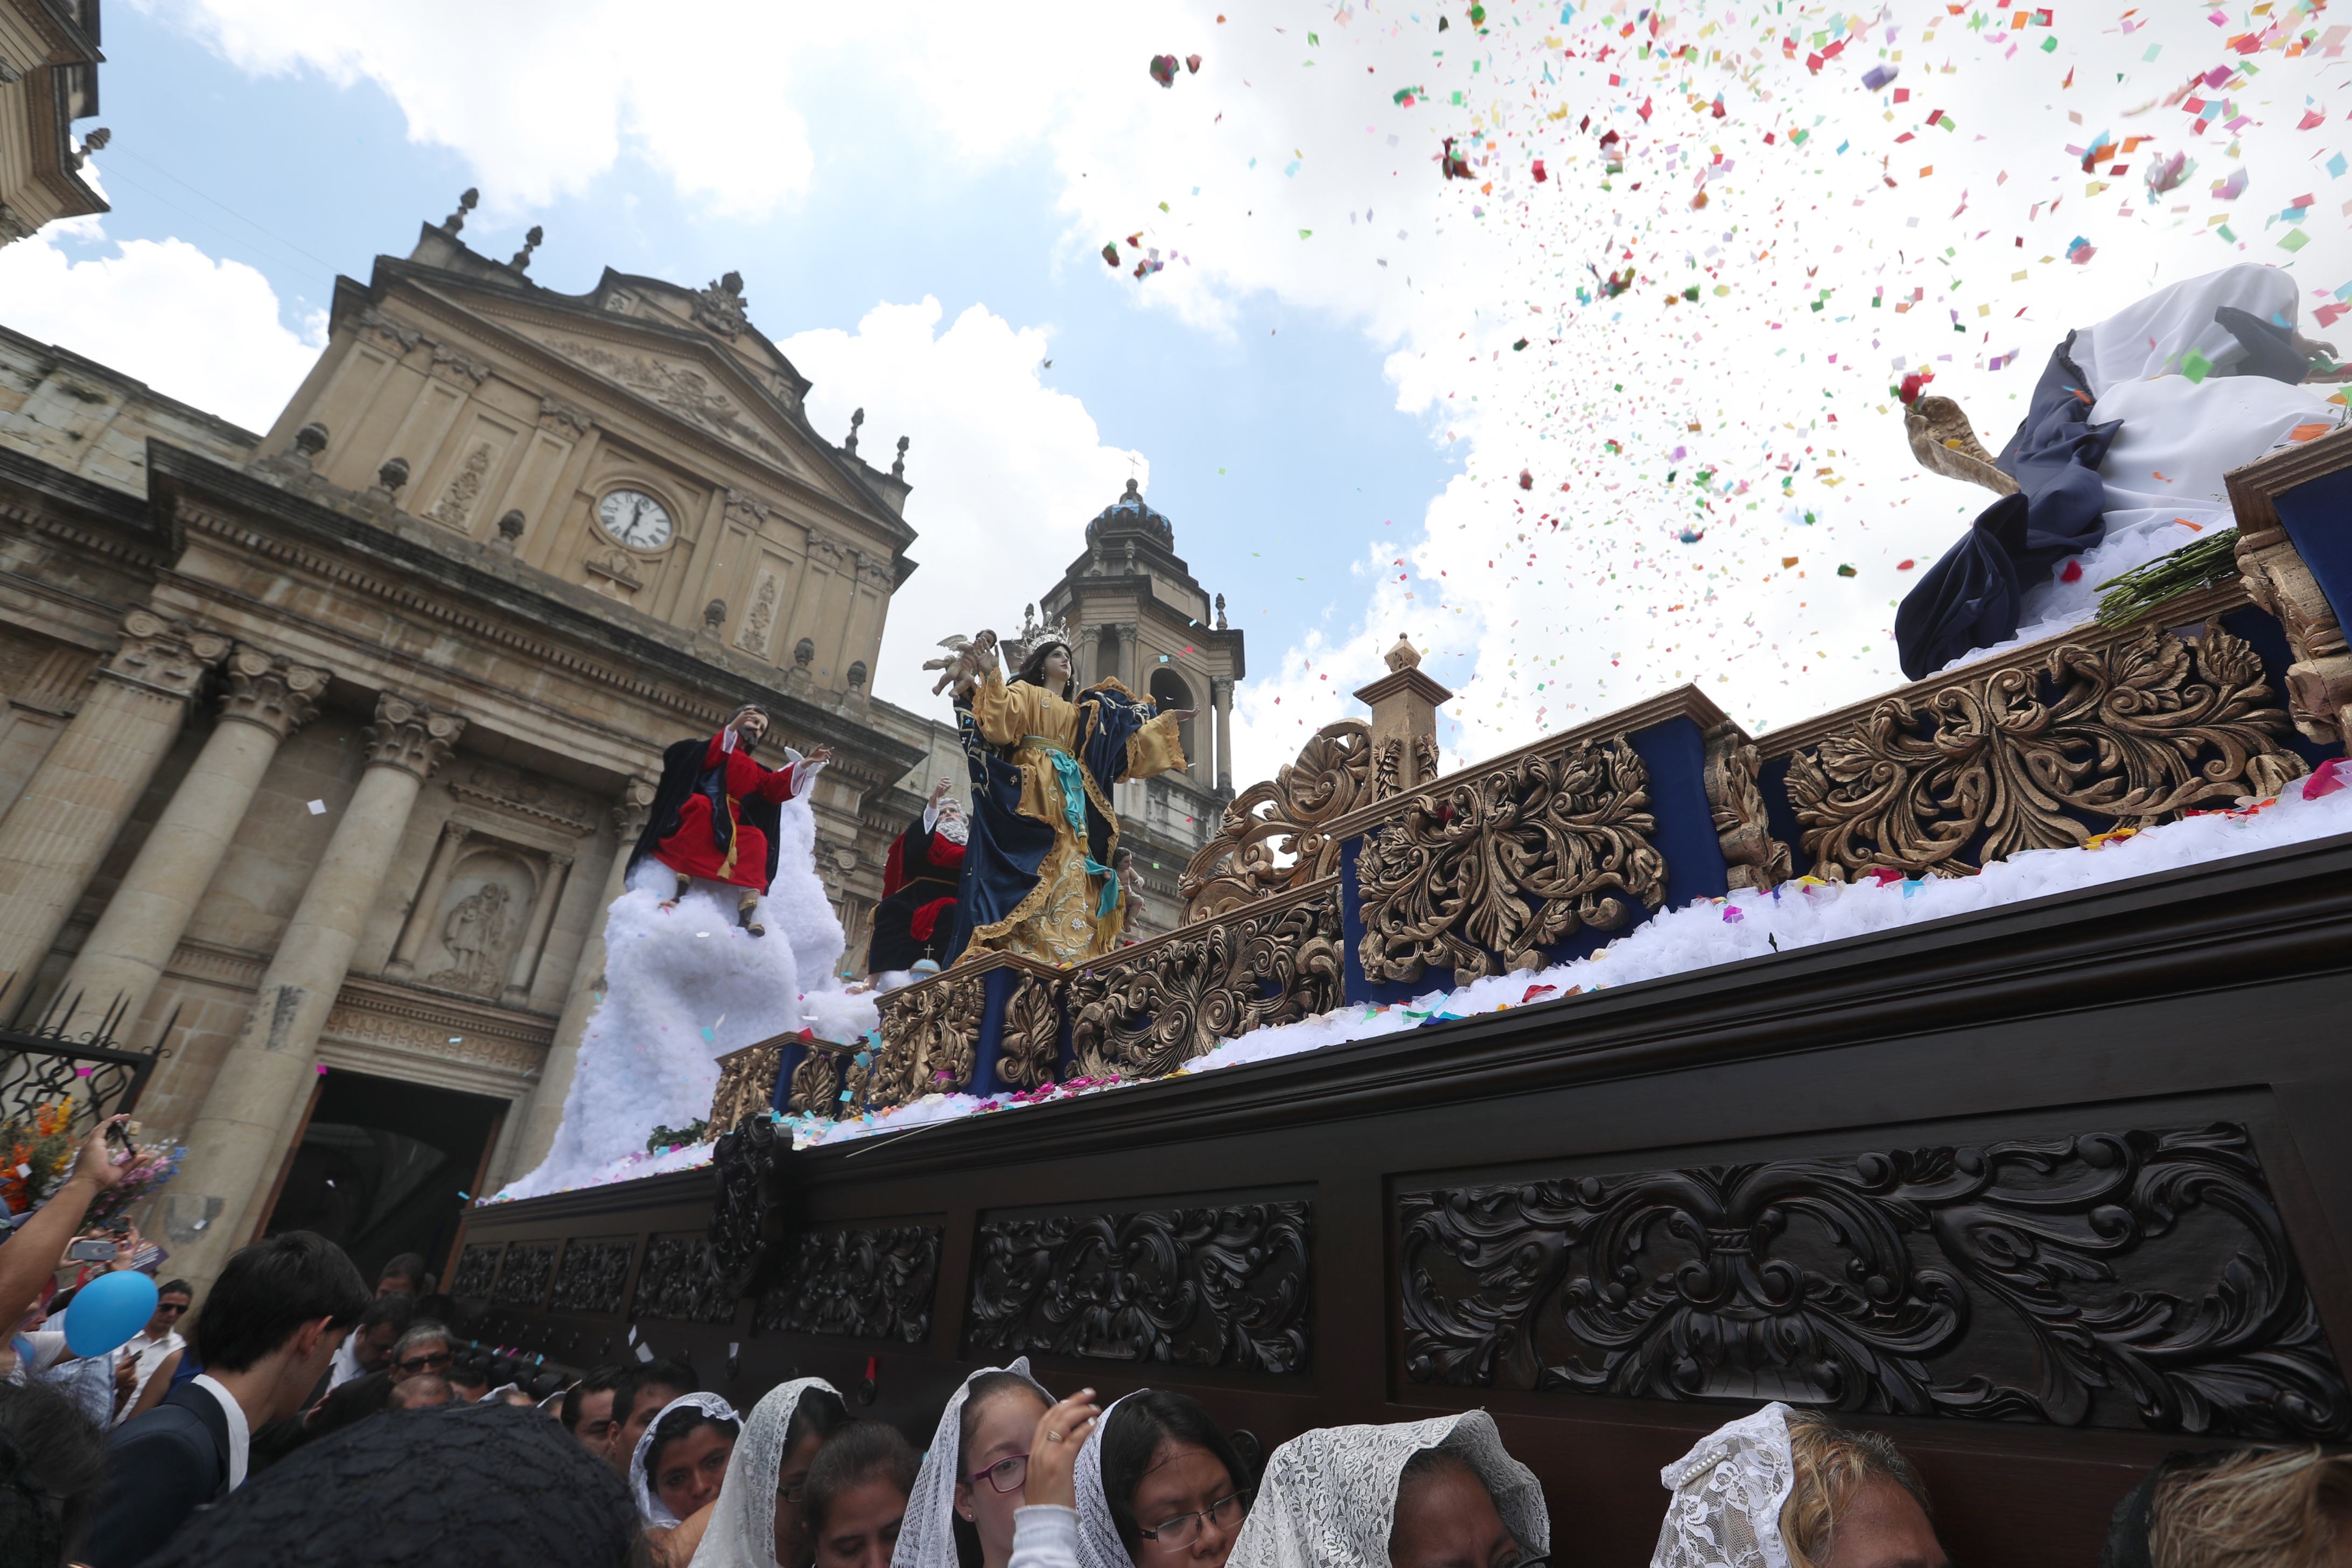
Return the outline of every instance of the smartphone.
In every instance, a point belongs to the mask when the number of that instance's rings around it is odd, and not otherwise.
[[[67,1258],[72,1261],[110,1263],[115,1261],[120,1249],[117,1243],[105,1240],[82,1239],[72,1242],[67,1251]]]
[[[127,1152],[133,1148],[131,1138],[122,1122],[110,1120],[106,1124],[105,1132],[109,1142]]]

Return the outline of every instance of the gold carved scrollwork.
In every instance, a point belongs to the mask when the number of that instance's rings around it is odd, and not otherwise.
[[[929,1092],[967,1090],[971,1086],[986,989],[983,976],[950,974],[892,993],[883,1003],[882,1043],[870,1069],[853,1065],[849,1078],[855,1103],[867,1110],[880,1110],[910,1102]]]
[[[1321,728],[1293,762],[1281,768],[1273,781],[1262,781],[1241,793],[1226,806],[1217,834],[1190,860],[1180,880],[1187,923],[1221,916],[1265,897],[1335,873],[1339,846],[1318,829],[1324,825],[1374,799],[1370,724],[1349,719]]]
[[[1490,770],[1465,772],[1449,787],[1408,798],[1398,818],[1365,836],[1356,866],[1365,931],[1358,952],[1366,977],[1375,982],[1415,982],[1431,966],[1452,968],[1460,981],[1549,963],[1543,951],[1582,928],[1612,931],[1627,922],[1633,900],[1655,910],[1664,899],[1664,864],[1651,840],[1656,822],[1649,810],[1646,771],[1632,747],[1620,740],[1525,756]]]
[[[2150,826],[2202,803],[2273,794],[2307,768],[2278,742],[2290,729],[2252,647],[2211,621],[2198,638],[2175,638],[2153,626],[2102,648],[2063,644],[2038,665],[1997,668],[1920,695],[1888,698],[1854,731],[1793,755],[1786,786],[1817,874],[1840,880],[1874,868],[1947,876],[1968,874],[1971,847],[1987,862],[2030,849],[2071,847],[2110,826]]]
[[[996,1074],[1003,1082],[1020,1089],[1034,1089],[1054,1080],[1060,1050],[1062,1012],[1057,1001],[1058,983],[1023,973],[1005,1008]]]
[[[807,1051],[793,1073],[788,1105],[793,1112],[833,1119],[840,1114],[841,1063],[835,1053],[814,1048]]]
[[[709,1125],[714,1135],[732,1131],[747,1115],[770,1110],[782,1052],[782,1042],[766,1042],[732,1052],[719,1058],[719,1075],[709,1114]]]
[[[1769,889],[1794,875],[1790,848],[1771,836],[1765,800],[1757,784],[1762,760],[1757,747],[1727,721],[1707,735],[1704,781],[1730,889]]]
[[[1196,924],[1082,971],[1069,982],[1067,996],[1076,1070],[1081,1076],[1139,1079],[1164,1075],[1228,1039],[1262,1026],[1289,1023],[1329,1010],[1342,1002],[1342,951],[1337,879],[1300,900]]]

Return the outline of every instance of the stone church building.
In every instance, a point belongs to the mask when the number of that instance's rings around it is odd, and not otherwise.
[[[743,701],[765,703],[782,742],[835,750],[815,794],[819,867],[859,966],[890,840],[919,813],[928,780],[963,773],[946,704],[919,716],[869,695],[892,595],[914,570],[904,439],[876,461],[810,426],[804,378],[751,321],[736,274],[697,290],[609,270],[586,295],[557,294],[530,280],[530,247],[502,262],[463,243],[463,207],[362,281],[337,279],[327,348],[268,435],[257,437],[72,353],[0,331],[0,1014],[79,1005],[75,1033],[119,1006],[118,1042],[165,1047],[139,1110],[148,1137],[178,1136],[189,1157],[149,1221],[180,1274],[208,1281],[228,1251],[267,1230],[305,1226],[336,1237],[366,1268],[402,1249],[446,1252],[464,1202],[534,1166],[551,1140],[604,965],[600,931],[669,742],[711,732]],[[1040,599],[1086,626],[1083,669],[1193,707],[1192,775],[1123,786],[1150,933],[1173,920],[1177,875],[1231,795],[1227,718],[1244,650],[1173,551],[1171,525],[1131,489],[1087,527],[1088,549]]]

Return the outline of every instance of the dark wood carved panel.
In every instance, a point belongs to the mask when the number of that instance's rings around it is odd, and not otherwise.
[[[487,1298],[495,1279],[500,1257],[505,1248],[505,1243],[474,1243],[464,1247],[449,1287],[449,1293],[455,1298]]]
[[[837,1335],[918,1343],[929,1338],[935,1303],[942,1233],[939,1226],[896,1226],[803,1234],[787,1241],[782,1276],[759,1300],[754,1321],[759,1331]]]
[[[782,1228],[782,1184],[777,1163],[787,1146],[779,1144],[772,1119],[761,1115],[748,1117],[716,1139],[712,1163],[716,1189],[708,1236],[713,1267],[729,1298],[736,1299],[755,1289]]]
[[[554,1268],[557,1249],[555,1244],[515,1244],[509,1247],[490,1299],[502,1305],[537,1308],[545,1298]]]
[[[604,1316],[619,1312],[635,1244],[628,1239],[601,1241],[567,1239],[549,1304],[550,1310]]]
[[[704,1235],[656,1237],[649,1245],[635,1291],[633,1315],[641,1318],[721,1324],[733,1321],[737,1298],[723,1285],[712,1264],[710,1244]]]
[[[980,1226],[965,1353],[988,1361],[1032,1352],[1117,1361],[1175,1363],[1252,1372],[1297,1373],[1307,1370],[1309,1346],[1308,1286],[1313,1205],[1306,1199],[1268,1203],[985,1222]]]
[[[1406,1376],[1418,1383],[1588,1392],[1654,1399],[1780,1398],[1851,1410],[2264,1437],[2338,1439],[2352,1432],[2352,1405],[2244,1126],[2220,1122],[2204,1128],[2122,1131],[1406,1193],[1399,1196]]]

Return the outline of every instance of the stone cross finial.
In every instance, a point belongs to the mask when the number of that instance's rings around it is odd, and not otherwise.
[[[527,232],[525,247],[510,259],[509,265],[518,270],[527,270],[530,262],[531,255],[543,240],[543,227],[535,225]]]
[[[853,457],[857,451],[859,437],[858,431],[866,417],[862,406],[854,410],[851,419],[849,434],[845,441],[843,449]]]
[[[1131,475],[1123,492],[1122,500],[1134,500],[1140,504],[1139,484],[1138,479]]]
[[[894,479],[903,479],[907,454],[910,442],[910,437],[902,435],[898,439],[897,445],[897,456],[890,471]]]
[[[473,210],[478,204],[479,196],[478,188],[468,188],[459,196],[457,210],[445,218],[441,226],[447,233],[455,235],[463,229],[467,214]]]

